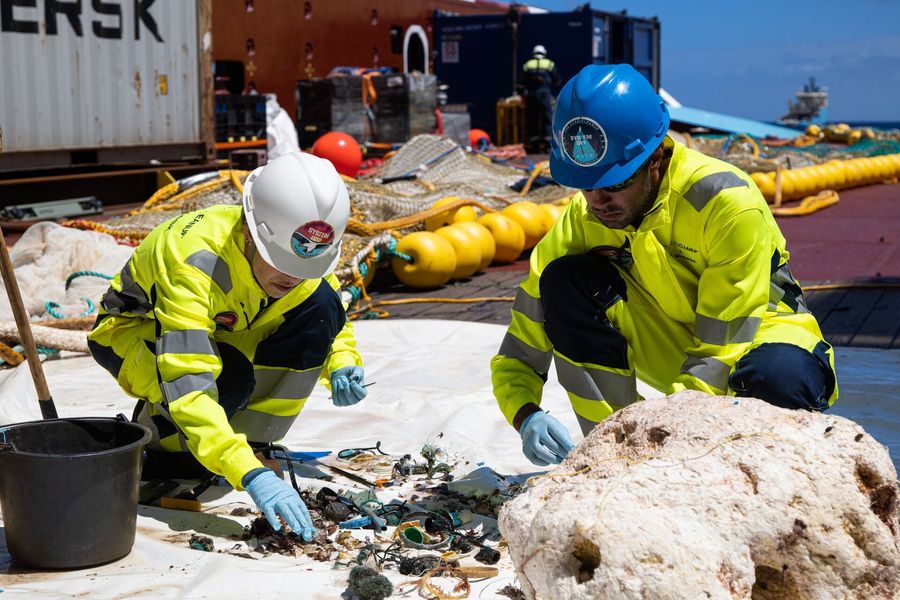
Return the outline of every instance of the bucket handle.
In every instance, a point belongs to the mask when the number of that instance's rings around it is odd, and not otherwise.
[[[8,427],[0,428],[0,453],[5,452],[14,452],[15,450],[14,446],[9,442],[7,441],[6,434],[9,429]]]

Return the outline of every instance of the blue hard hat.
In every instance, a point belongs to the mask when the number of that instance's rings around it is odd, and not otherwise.
[[[579,189],[592,189],[612,186],[624,181],[634,174],[656,149],[665,137],[670,123],[668,108],[644,76],[628,64],[588,65],[565,84],[559,95],[553,117],[553,137],[551,145],[550,168],[553,179],[563,185]]]

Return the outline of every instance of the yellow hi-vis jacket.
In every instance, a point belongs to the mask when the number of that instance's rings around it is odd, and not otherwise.
[[[577,193],[552,229],[532,251],[529,273],[516,292],[511,322],[498,354],[491,361],[493,390],[501,410],[511,425],[520,409],[530,403],[540,405],[542,388],[553,359],[558,375],[581,422],[599,422],[636,398],[634,375],[667,395],[686,388],[714,394],[728,394],[728,378],[740,356],[765,342],[786,342],[812,351],[823,339],[818,323],[805,306],[800,289],[790,272],[784,239],[761,193],[746,173],[729,164],[703,155],[667,138],[664,145],[672,154],[656,199],[638,228],[609,229],[593,216],[582,193]],[[599,246],[623,247],[628,243],[634,262],[628,266],[616,265],[626,284],[628,301],[619,300],[605,311],[609,320],[628,341],[628,370],[577,363],[555,351],[544,330],[539,281],[543,269],[559,256],[583,254]],[[837,400],[837,384],[828,405]],[[833,351],[827,350],[833,373]]]
[[[236,489],[241,489],[241,478],[251,470],[262,466],[246,440],[266,442],[281,438],[293,422],[318,380],[330,387],[328,373],[342,367],[362,364],[349,320],[331,344],[325,363],[307,371],[253,367],[257,385],[249,405],[229,422],[217,399],[216,379],[223,368],[215,342],[223,341],[239,349],[252,363],[256,347],[284,322],[283,314],[308,300],[322,284],[323,279],[304,280],[281,299],[271,300],[256,281],[244,251],[242,206],[216,206],[182,215],[156,227],[138,247],[125,267],[112,281],[95,327],[88,341],[111,350],[117,358],[117,380],[127,394],[149,401],[150,416],[174,422],[179,433],[154,442],[158,449],[172,451],[188,450],[210,471],[224,475]],[[324,280],[339,294],[339,281],[330,273]],[[155,343],[155,357],[146,342]]]

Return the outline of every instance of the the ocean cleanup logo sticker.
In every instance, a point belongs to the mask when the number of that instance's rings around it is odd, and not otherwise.
[[[566,123],[562,130],[561,137],[561,143],[563,151],[570,160],[580,166],[587,167],[592,166],[600,162],[607,152],[607,139],[604,129],[595,121],[586,117],[575,117]]]
[[[299,256],[303,258],[312,258],[318,256],[323,253],[331,247],[334,241],[334,228],[326,222],[322,221],[313,221],[304,224],[297,228],[292,235],[291,243],[293,251]]]

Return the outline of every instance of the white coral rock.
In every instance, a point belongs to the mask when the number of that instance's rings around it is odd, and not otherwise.
[[[505,504],[498,519],[526,597],[547,600],[586,599],[789,599],[900,598],[900,555],[897,475],[886,449],[851,420],[826,414],[784,410],[755,399],[710,396],[696,392],[684,392],[669,397],[637,403],[603,421],[565,461],[520,496]]]

